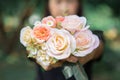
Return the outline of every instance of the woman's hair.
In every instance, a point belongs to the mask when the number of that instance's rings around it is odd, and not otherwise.
[[[78,11],[77,14],[78,16],[82,16],[83,15],[82,4],[82,0],[78,0],[79,2],[78,10],[76,11]],[[49,7],[48,2],[49,4],[49,0],[46,0],[45,11],[44,15],[42,16],[45,17],[50,15]]]

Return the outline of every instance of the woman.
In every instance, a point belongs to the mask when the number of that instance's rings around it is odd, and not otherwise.
[[[71,15],[75,14],[79,16],[82,16],[82,3],[81,5],[82,1],[80,0],[46,0],[47,2],[45,16],[53,15],[52,16],[54,17],[59,16],[63,16],[67,14],[67,15]],[[98,34],[99,39],[100,37],[101,42],[99,47],[92,53],[86,56],[81,58],[76,58],[78,57],[71,56],[67,59],[65,60],[72,63],[76,63],[78,61],[83,64],[85,64],[85,66],[84,66],[87,73],[89,73],[89,74],[88,74],[89,80],[90,80],[90,74],[92,73],[90,72],[91,68],[91,62],[88,61],[91,61],[100,57],[102,52],[103,47],[103,43],[102,39],[103,41],[102,32],[100,31],[94,31],[92,32]],[[38,76],[37,80],[66,80],[64,76],[62,72],[62,67],[58,66],[56,67],[52,66],[51,70],[47,71],[43,71],[41,67],[38,64],[37,66],[38,72]],[[67,80],[75,80],[74,76],[73,76],[68,79]],[[87,63],[88,62],[90,63]],[[90,65],[87,65],[88,64]]]

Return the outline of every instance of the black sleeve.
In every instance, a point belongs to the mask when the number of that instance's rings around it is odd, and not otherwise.
[[[91,32],[93,32],[93,34],[97,35],[100,40],[105,44],[105,40],[104,36],[103,31],[99,30],[95,30]],[[102,55],[97,59],[93,61],[97,61],[101,60],[101,59],[103,55]]]
[[[93,34],[97,35],[100,40],[104,43],[105,43],[105,39],[104,36],[103,31],[99,30],[95,30],[91,32],[93,32]]]

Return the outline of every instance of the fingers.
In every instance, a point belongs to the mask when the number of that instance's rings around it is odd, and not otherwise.
[[[65,60],[72,63],[76,63],[78,60],[78,58],[74,56],[71,56]]]
[[[81,64],[85,64],[90,61],[94,58],[94,52],[91,53],[83,57],[79,57],[79,61]]]

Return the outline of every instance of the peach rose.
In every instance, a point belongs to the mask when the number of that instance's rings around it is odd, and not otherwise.
[[[56,20],[51,16],[50,16],[43,18],[42,23],[43,24],[44,24],[49,27],[54,27],[52,28],[56,27]]]
[[[85,29],[86,22],[86,18],[84,17],[80,17],[76,15],[72,15],[68,16],[65,16],[65,18],[61,25],[64,29],[66,29],[71,32],[74,33],[76,31],[80,30]]]
[[[98,47],[100,42],[99,41],[98,37],[91,32],[90,30],[86,30],[82,31],[76,32],[74,36],[76,40],[76,51],[72,54],[75,56],[81,56],[81,57],[85,56],[90,53],[96,48]]]
[[[47,50],[48,51],[46,51],[48,55],[55,58],[59,60],[62,59],[68,58],[73,51],[75,50],[76,46],[76,42],[74,37],[67,31],[63,29],[59,30],[58,29],[54,29],[53,32],[54,32],[47,42],[46,41]]]
[[[32,39],[31,36],[32,29],[28,26],[23,28],[22,27],[20,34],[20,41],[24,46],[28,46]]]
[[[32,34],[35,39],[40,43],[44,42],[44,41],[48,40],[48,39],[50,36],[50,29],[48,27],[40,26],[35,26],[33,29],[33,30]]]

